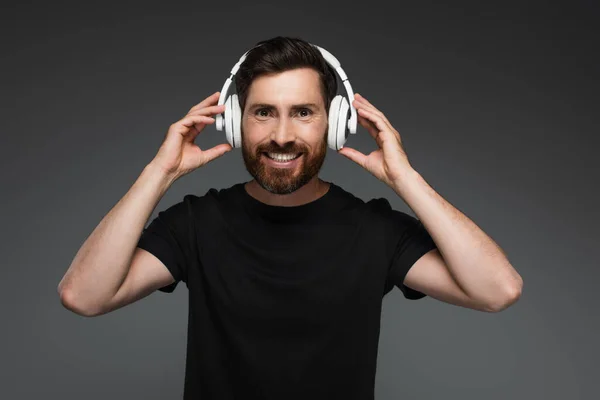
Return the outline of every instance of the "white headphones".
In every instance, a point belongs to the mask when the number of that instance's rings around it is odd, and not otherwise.
[[[344,97],[337,94],[331,102],[328,114],[328,121],[329,125],[328,132],[328,143],[329,147],[337,151],[343,147],[347,139],[348,133],[356,134],[357,124],[357,113],[355,107],[351,104],[354,99],[354,94],[350,83],[338,60],[330,53],[326,50],[318,46],[312,45],[319,50],[328,64],[338,73],[345,87],[350,102]],[[226,137],[228,142],[234,148],[240,148],[242,143],[241,134],[241,116],[242,114],[237,95],[237,93],[227,97],[227,92],[234,77],[249,51],[249,49],[240,59],[231,70],[230,77],[226,80],[220,93],[218,105],[226,104],[224,113],[217,114],[216,119],[216,129],[221,132],[225,127]]]

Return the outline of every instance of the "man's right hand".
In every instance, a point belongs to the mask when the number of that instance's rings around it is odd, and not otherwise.
[[[220,92],[216,92],[191,108],[185,117],[170,126],[163,142],[151,164],[159,167],[175,180],[185,175],[232,150],[232,146],[227,143],[218,145],[204,151],[194,143],[195,138],[207,125],[215,122],[215,118],[208,116],[223,113],[226,105],[217,106]]]

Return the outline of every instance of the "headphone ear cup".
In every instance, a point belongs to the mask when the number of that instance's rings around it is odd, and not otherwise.
[[[349,104],[345,97],[342,97],[338,117],[337,123],[338,125],[336,133],[336,150],[341,149],[344,145],[347,139],[349,131],[348,129],[349,109]]]
[[[226,102],[225,101],[224,121],[226,136],[226,138],[229,144],[233,147],[235,147],[234,144],[232,134],[233,131],[232,126],[232,119],[231,100],[231,96],[228,96]]]
[[[231,112],[232,124],[232,132],[233,142],[236,144],[231,146],[237,148],[241,147],[242,142],[241,133],[241,111],[239,103],[237,94],[233,94],[231,100],[231,108],[232,114]]]
[[[332,149],[337,150],[337,141],[338,117],[341,100],[342,96],[338,95],[333,98],[330,105],[328,120],[328,146]]]

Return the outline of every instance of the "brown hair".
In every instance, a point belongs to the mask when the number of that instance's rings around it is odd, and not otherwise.
[[[273,73],[278,73],[298,68],[307,67],[314,68],[319,74],[322,93],[326,112],[328,113],[330,103],[337,93],[337,86],[336,73],[323,57],[320,50],[304,40],[296,38],[279,36],[258,42],[247,54],[245,59],[234,77],[240,108],[243,113],[248,94],[248,90],[253,80],[262,75]]]

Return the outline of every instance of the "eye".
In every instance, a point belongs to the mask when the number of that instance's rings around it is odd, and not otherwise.
[[[269,110],[266,108],[260,108],[255,111],[254,115],[260,117],[268,117],[269,115]],[[299,113],[302,118],[304,118],[308,117],[313,114],[312,110],[311,110],[307,108],[303,108],[298,111],[298,115]]]
[[[304,109],[299,110],[299,113],[305,112],[309,113],[308,114],[304,116],[310,116],[312,114],[312,110],[306,108],[302,108]]]
[[[268,111],[266,108],[260,108],[255,111],[255,115],[258,116],[264,117],[268,116]],[[267,114],[267,115],[259,114],[262,112],[266,112]]]

